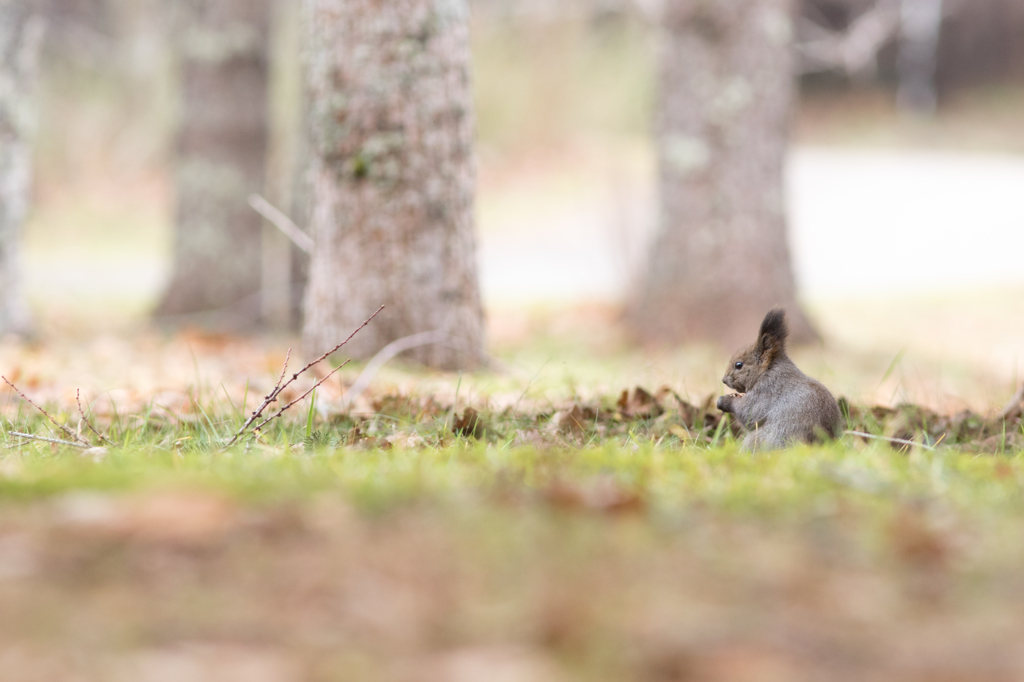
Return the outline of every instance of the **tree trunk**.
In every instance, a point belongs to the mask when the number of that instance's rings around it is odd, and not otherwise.
[[[752,340],[764,314],[775,305],[787,307],[794,340],[814,339],[814,331],[795,303],[795,286],[787,240],[784,201],[784,169],[795,89],[792,12],[790,0],[668,0],[665,8],[660,63],[660,96],[657,138],[660,180],[660,227],[649,258],[648,268],[626,315],[639,340],[660,343],[709,340],[731,345]]]
[[[898,61],[899,85],[897,101],[901,110],[918,115],[930,116],[935,113],[938,101],[936,82],[936,71],[943,13],[943,0],[901,0],[901,31]]]
[[[36,82],[37,62],[44,21],[28,0],[0,0],[0,335],[9,333],[28,334],[31,326],[29,313],[23,294],[20,257],[21,234],[29,204],[32,169],[31,143],[35,127],[34,90]]]
[[[316,245],[311,263],[305,310],[304,343],[313,352],[336,345],[382,303],[388,308],[345,349],[354,358],[367,358],[393,340],[420,332],[442,331],[449,341],[415,349],[412,356],[428,366],[449,369],[471,366],[479,359],[482,347],[483,317],[478,286],[473,228],[474,168],[472,152],[473,114],[469,72],[468,5],[465,0],[307,0],[308,63],[312,224]]]
[[[258,318],[261,280],[261,217],[246,203],[250,193],[263,191],[268,137],[267,91],[268,85],[269,0],[192,0],[181,4],[182,22],[179,39],[182,64],[182,118],[178,136],[177,213],[172,280],[157,310],[157,317],[233,307],[251,322]]]

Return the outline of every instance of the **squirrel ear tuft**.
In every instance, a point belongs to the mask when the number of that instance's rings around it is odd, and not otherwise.
[[[758,352],[762,357],[762,363],[768,364],[785,351],[785,344],[788,333],[788,329],[785,318],[785,311],[779,307],[771,310],[765,317],[761,325],[756,346]]]

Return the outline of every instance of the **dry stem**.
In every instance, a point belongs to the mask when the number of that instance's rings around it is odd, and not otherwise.
[[[258,194],[251,194],[249,199],[250,206],[288,237],[295,245],[307,254],[311,254],[315,247],[315,242],[309,235],[295,224],[289,217]]]
[[[76,389],[76,401],[84,423],[100,440],[110,444],[114,444],[110,440],[98,432],[93,426],[85,413],[80,400],[80,389]]]
[[[259,424],[254,430],[258,431],[270,422],[279,417],[287,410],[308,396],[317,388],[338,371],[349,363],[352,360],[347,360],[334,369],[303,394],[283,407],[276,413]]]
[[[1006,420],[1011,419],[1021,413],[1022,409],[1022,403],[1024,403],[1024,384],[1021,387],[1011,400],[1007,404],[1002,411],[1001,414],[1002,419]]]
[[[84,445],[80,443],[73,442],[37,436],[13,431],[9,431],[8,434],[12,436],[53,444],[74,447],[84,449],[88,449],[92,447],[91,445]]]
[[[268,394],[260,405],[226,444],[223,449],[231,447],[242,437],[253,423],[261,417],[263,413],[270,404],[276,401],[281,392],[308,370],[321,362],[345,345],[360,331],[368,325],[385,307],[381,306],[345,339],[334,347],[306,365],[292,375],[287,381],[283,381],[287,371],[287,367],[290,357],[290,349],[280,377],[274,389]],[[280,416],[283,412],[310,393],[313,389],[310,389],[307,393],[284,407],[271,417],[266,419],[256,427],[258,429]],[[345,362],[314,385],[314,389],[348,362]]]
[[[935,447],[914,441],[875,435],[857,431],[848,430],[844,433],[851,435],[862,437],[868,439],[880,440],[892,443],[918,447],[931,451],[935,451]]]
[[[87,448],[93,445],[85,441],[77,434],[66,426],[59,423],[44,409],[35,403],[30,399],[8,379],[4,376],[0,376],[1,379],[16,392],[24,400],[34,407],[59,429],[79,444],[84,444]]]
[[[291,349],[289,348],[287,352],[280,376],[274,388],[265,398],[261,405],[257,408],[225,447],[229,447],[234,444],[237,440],[262,413],[271,403],[275,401],[278,395],[285,386],[282,386],[290,359]]]

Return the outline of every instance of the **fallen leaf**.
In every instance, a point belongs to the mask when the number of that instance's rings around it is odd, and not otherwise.
[[[623,391],[617,403],[623,415],[632,418],[650,419],[661,415],[665,411],[654,397],[641,387],[637,386],[631,392]]]
[[[467,437],[480,438],[484,435],[484,428],[478,413],[472,407],[467,407],[461,416],[456,415],[452,429],[453,433]]]
[[[596,422],[598,415],[596,411],[589,407],[585,408],[575,403],[571,408],[558,411],[550,419],[560,433],[572,433],[576,435],[581,435]]]

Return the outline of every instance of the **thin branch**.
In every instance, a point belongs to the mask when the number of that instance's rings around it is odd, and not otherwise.
[[[386,307],[383,305],[376,311],[343,341],[330,350],[326,352],[316,359],[310,362],[292,376],[284,386],[286,386],[296,380],[299,376],[312,367],[318,364],[345,345],[360,331],[364,328]]]
[[[903,439],[893,438],[881,436],[855,431],[845,431],[847,435],[859,436],[868,439],[880,440],[904,445],[920,447],[930,451],[935,451],[934,447],[925,444]]]
[[[80,400],[80,389],[76,389],[76,401],[83,420],[85,424],[100,440],[112,445],[114,443],[98,432],[93,426],[85,413]]]
[[[248,200],[250,206],[288,237],[296,246],[307,254],[311,254],[315,247],[315,242],[307,233],[300,228],[283,212],[271,204],[259,194],[251,194]]]
[[[348,359],[317,382],[308,390],[300,396],[283,407],[276,413],[259,424],[254,430],[261,430],[266,424],[281,416],[287,410],[310,395],[313,391],[342,368],[348,364],[352,360]]]
[[[386,306],[382,305],[344,340],[316,359],[308,363],[298,371],[293,374],[287,381],[282,382],[287,370],[288,357],[277,385],[265,398],[263,402],[229,441],[225,444],[224,450],[235,444],[245,433],[254,422],[261,417],[264,410],[277,399],[281,392],[308,370],[321,362],[348,343],[355,335],[369,324]],[[277,416],[297,401],[293,401],[279,412]],[[340,366],[327,375],[331,376]],[[268,420],[261,423],[266,424]]]
[[[43,437],[12,431],[8,431],[8,434],[17,437],[54,444],[68,446],[83,449],[90,449],[93,445],[84,445],[80,443],[73,442]]]
[[[1001,418],[1004,420],[1011,419],[1016,415],[1021,413],[1022,403],[1024,403],[1024,383],[1018,391],[1005,406],[1001,413]]]
[[[286,357],[283,365],[281,373],[278,380],[275,385],[275,389],[280,387],[282,382],[283,382],[287,371],[288,366],[290,362],[290,356],[293,349],[289,348],[286,353]],[[244,411],[244,404],[243,409]]]
[[[252,423],[258,419],[269,405],[274,402],[283,388],[282,383],[285,377],[290,360],[291,348],[289,348],[287,352],[280,376],[273,390],[266,396],[261,404],[251,415],[225,447],[232,445],[242,436]],[[243,411],[245,406],[243,404]]]
[[[48,419],[53,424],[71,438],[81,443],[85,443],[88,448],[92,445],[88,443],[66,426],[59,423],[45,410],[30,399],[8,379],[4,376],[0,376],[1,379],[16,392],[24,400],[34,407]]]

